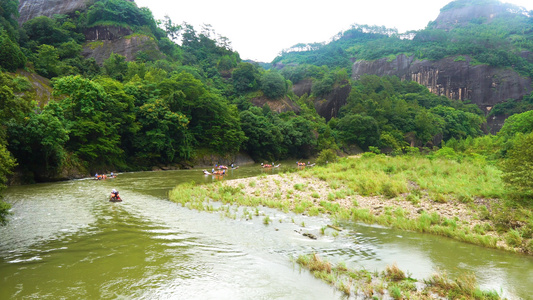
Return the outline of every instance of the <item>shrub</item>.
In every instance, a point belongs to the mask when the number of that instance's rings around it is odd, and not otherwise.
[[[319,154],[316,160],[316,163],[320,165],[324,165],[328,163],[333,163],[337,161],[338,157],[333,149],[323,149]]]
[[[513,247],[517,247],[521,246],[523,239],[519,231],[512,229],[505,235],[505,239],[508,245]]]

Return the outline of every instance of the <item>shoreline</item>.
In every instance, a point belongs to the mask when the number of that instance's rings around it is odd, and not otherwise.
[[[338,197],[345,187],[332,188],[327,182],[313,177],[304,177],[297,173],[290,173],[282,175],[278,174],[259,177],[243,178],[221,182],[223,186],[228,186],[234,188],[240,188],[245,195],[258,195],[262,197],[279,200],[284,199],[288,200],[290,204],[289,210],[294,211],[300,200],[313,202],[313,207],[317,208],[331,217],[335,215],[322,208],[321,201],[326,201],[330,204],[337,204],[342,208],[349,211],[354,208],[360,210],[368,210],[369,214],[376,217],[369,220],[364,218],[357,220],[370,224],[391,225],[380,222],[379,218],[392,216],[398,209],[402,210],[402,217],[411,220],[417,220],[424,212],[428,215],[439,214],[440,220],[444,218],[454,220],[474,231],[477,226],[493,228],[494,224],[487,220],[481,220],[475,216],[479,213],[473,210],[466,204],[458,202],[449,202],[441,203],[422,199],[416,204],[407,200],[395,198],[389,199],[383,196],[363,196],[355,194]],[[492,248],[519,253],[521,249],[509,247],[504,241],[504,237],[493,230],[484,234],[495,238],[499,241]],[[298,185],[303,186],[304,189],[293,188]],[[405,229],[400,226],[391,226],[400,229]],[[479,198],[478,203],[485,202]],[[426,230],[418,232],[428,233]],[[335,195],[333,200],[331,195]]]
[[[439,195],[427,190],[409,179],[405,188],[398,188],[399,192],[393,192],[392,196],[378,195],[361,196],[353,187],[353,179],[342,177],[347,175],[338,171],[339,166],[324,168],[320,167],[292,173],[285,173],[230,180],[211,185],[203,186],[189,185],[176,187],[170,194],[170,200],[200,210],[213,210],[208,201],[220,201],[226,204],[233,204],[252,207],[261,205],[287,212],[301,213],[311,216],[326,215],[334,223],[338,221],[352,221],[380,225],[403,230],[443,236],[463,242],[510,252],[528,255],[533,254],[524,245],[532,244],[533,241],[524,238],[522,244],[515,246],[508,244],[510,231],[497,231],[497,225],[488,216],[494,210],[498,209],[499,199],[482,198],[478,196],[469,198],[469,201],[460,201],[457,195],[443,195],[439,202]],[[386,177],[384,185],[395,185],[394,178]],[[349,162],[366,160],[350,158]]]

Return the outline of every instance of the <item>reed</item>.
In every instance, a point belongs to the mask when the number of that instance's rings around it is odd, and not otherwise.
[[[349,297],[353,291],[357,294],[363,293],[368,299],[378,299],[387,298],[387,294],[394,299],[429,299],[428,295],[432,294],[449,299],[477,299],[496,300],[501,298],[496,291],[482,291],[477,284],[475,276],[471,274],[465,273],[460,275],[455,279],[450,279],[446,273],[439,273],[435,274],[427,280],[421,282],[408,276],[395,265],[389,266],[381,273],[377,272],[371,273],[364,269],[358,270],[348,268],[345,263],[340,263],[335,266],[329,262],[322,259],[316,253],[299,256],[295,261],[300,267],[308,270],[317,278],[335,287]]]

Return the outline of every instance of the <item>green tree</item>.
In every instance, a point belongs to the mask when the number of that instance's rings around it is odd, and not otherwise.
[[[5,30],[0,27],[0,49],[2,49],[0,52],[0,68],[12,72],[16,71],[17,68],[22,68],[26,62],[26,58],[22,52],[18,44],[11,39],[10,38]]]
[[[259,83],[261,76],[257,67],[252,64],[248,63],[240,63],[235,69],[232,73],[232,80],[235,91],[240,94],[252,91],[256,91],[259,87]]]
[[[506,119],[504,124],[502,128],[499,132],[498,135],[508,138],[511,138],[518,133],[522,133],[526,134],[532,132],[533,132],[533,111],[529,111],[519,114],[513,115]]]
[[[226,153],[239,151],[240,146],[244,139],[244,135],[240,127],[238,112],[235,106],[231,105],[228,101],[211,88],[209,88],[191,74],[186,72],[182,72],[160,82],[158,86],[161,91],[161,95],[167,103],[171,111],[184,113],[190,121],[189,128],[199,146],[211,149],[217,152]]]
[[[373,117],[356,114],[351,114],[339,119],[337,126],[341,140],[347,145],[355,144],[365,150],[367,150],[369,146],[378,146],[380,135],[377,121]]]
[[[19,2],[18,0],[4,0],[0,2],[0,29],[4,29],[9,37],[12,41],[17,42],[19,38],[19,31],[18,24],[15,18],[18,18],[19,14],[18,10]],[[4,49],[2,46],[0,49]]]
[[[23,27],[28,37],[28,47],[31,49],[35,49],[39,46],[45,44],[50,45],[55,47],[65,42],[68,42],[70,38],[70,33],[61,27],[56,20],[50,18],[45,16],[39,16],[28,21],[24,23]]]
[[[533,133],[519,134],[512,148],[507,152],[507,158],[502,162],[503,179],[507,184],[520,190],[529,191],[533,188],[533,147],[530,146],[533,144]]]
[[[42,112],[38,113],[31,112],[22,122],[9,124],[8,131],[9,149],[14,155],[22,169],[31,173],[35,176],[37,180],[59,173],[65,161],[67,154],[65,148],[66,143],[69,138],[67,130],[65,129],[62,121],[56,115],[57,108],[53,109],[56,103],[50,103]]]
[[[142,164],[167,163],[177,162],[177,159],[189,159],[191,150],[192,137],[187,127],[189,121],[186,116],[178,112],[172,112],[164,101],[156,99],[145,104],[140,107],[137,116],[138,121],[141,127],[139,131],[134,137],[133,145],[136,150],[136,157]]]
[[[59,67],[58,69],[59,61],[59,55],[57,49],[54,47],[49,45],[43,44],[38,47],[37,53],[37,57],[35,63],[35,68],[38,73],[43,76],[49,78],[56,77],[59,73]]]
[[[253,106],[248,110],[240,112],[241,126],[247,138],[246,142],[244,144],[244,148],[256,161],[260,159],[274,160],[282,157],[283,150],[282,146],[283,140],[283,136],[279,126],[276,126],[268,116],[263,115],[261,108]]]
[[[109,58],[104,61],[103,66],[105,73],[112,78],[119,81],[123,81],[123,80],[126,75],[128,71],[128,63],[125,61],[126,57],[118,54],[112,53]]]
[[[6,188],[8,177],[12,172],[13,169],[16,165],[15,159],[13,158],[11,154],[4,145],[0,145],[0,192]],[[11,207],[11,205],[1,200],[0,201],[0,225],[4,225],[7,221],[7,217],[9,214],[9,210]]]
[[[261,78],[261,88],[266,97],[270,99],[278,99],[284,96],[287,92],[287,85],[284,78],[279,72],[275,71],[266,71]]]
[[[123,151],[120,147],[120,138],[117,128],[119,124],[110,112],[117,105],[117,101],[108,95],[101,85],[80,76],[67,76],[59,79],[54,82],[54,97],[59,100],[59,107],[61,108],[66,125],[65,127],[70,133],[70,138],[67,144],[67,149],[73,152],[79,157],[88,163],[91,168],[99,168],[107,166],[111,167],[123,164]]]

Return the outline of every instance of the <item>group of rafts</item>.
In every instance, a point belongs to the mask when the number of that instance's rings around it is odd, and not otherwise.
[[[238,166],[234,166],[232,163],[230,167],[223,165],[217,165],[219,164],[215,165],[211,172],[208,171],[204,169],[203,171],[204,175],[209,175],[222,176],[226,175],[226,170],[231,169],[237,169],[240,167]]]
[[[222,176],[226,175],[226,170],[230,169],[237,169],[240,167],[236,166],[236,168],[233,164],[229,167],[228,167],[224,165],[215,165],[211,172],[208,171],[204,169],[203,171],[204,175],[207,175]],[[296,163],[298,167],[310,167],[315,166],[315,163],[306,162],[308,163],[296,161]],[[278,168],[282,165],[280,164],[276,164],[273,162],[274,163],[270,164],[261,163],[261,167],[264,168]]]

